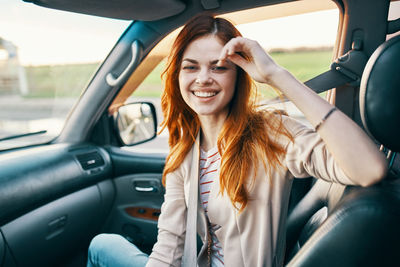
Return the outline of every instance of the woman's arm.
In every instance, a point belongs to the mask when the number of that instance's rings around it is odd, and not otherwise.
[[[245,38],[239,37],[231,40],[224,47],[221,53],[220,60],[230,60],[242,68],[256,81],[269,84],[278,89],[301,110],[309,122],[315,127],[322,121],[324,116],[334,107],[319,96],[313,91],[295,78],[291,73],[274,62],[271,57],[267,54],[257,42]],[[318,132],[322,139],[337,162],[350,179],[357,184],[364,186],[371,185],[379,181],[385,176],[387,169],[387,161],[374,143],[357,124],[339,110],[335,110],[318,128]],[[237,52],[243,52],[249,59],[242,58]]]

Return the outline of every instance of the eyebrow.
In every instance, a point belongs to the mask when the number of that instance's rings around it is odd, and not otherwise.
[[[193,59],[188,58],[184,58],[182,61],[182,62],[187,61],[194,64],[198,64],[198,61],[197,61]],[[219,60],[218,59],[210,61],[210,64],[213,65],[217,64]]]

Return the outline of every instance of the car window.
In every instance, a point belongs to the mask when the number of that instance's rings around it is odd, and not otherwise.
[[[165,70],[166,62],[165,58],[156,65],[156,66],[147,76],[130,97],[126,101],[126,103],[137,102],[149,102],[154,105],[156,110],[157,116],[158,125],[160,125],[163,119],[161,107],[161,96],[163,88],[161,74]],[[168,132],[166,128],[164,131],[159,133],[156,138],[148,142],[137,145],[130,147],[125,147],[125,149],[132,150],[137,152],[156,153],[168,153],[169,149],[168,144]],[[158,133],[160,129],[158,126]]]
[[[119,20],[108,19],[44,8],[21,1],[6,0],[1,3],[0,15],[0,150],[50,141],[59,134],[71,109],[82,93],[99,66],[130,22]]]
[[[339,19],[339,12],[336,6],[330,1],[319,1],[319,3],[324,2],[324,10],[289,16],[278,17],[270,14],[279,14],[280,11],[284,11],[287,6],[281,5],[253,9],[245,12],[228,14],[227,17],[235,23],[235,18],[249,16],[255,12],[259,11],[273,18],[238,25],[238,28],[245,37],[256,40],[265,48],[276,61],[291,72],[300,80],[304,82],[329,69],[333,55],[333,48],[335,43]],[[158,117],[160,123],[162,119],[160,108],[160,96],[163,89],[162,81],[160,76],[165,66],[165,59],[154,69],[131,96],[127,101],[149,101],[154,103],[158,112]],[[269,107],[280,109],[284,109],[290,115],[299,119],[308,124],[303,115],[296,107],[289,102],[282,100],[274,89],[264,84],[257,84],[257,86],[260,97],[258,101]],[[148,151],[152,149],[168,151],[167,141],[168,135],[166,131],[153,141],[129,148],[135,150],[144,150]],[[320,94],[324,97],[325,93]]]
[[[270,54],[273,59],[279,64],[287,69],[298,79],[303,82],[308,80],[329,69],[333,56],[333,48],[335,43],[339,17],[339,12],[333,3],[331,9],[327,10],[311,12],[296,15],[270,19],[241,25],[237,26],[243,35],[249,38],[257,40]],[[309,124],[302,113],[290,102],[278,96],[278,92],[269,86],[264,84],[256,84],[261,97],[258,101],[268,107],[285,110],[289,115],[298,119],[304,123]],[[321,96],[325,97],[326,93],[322,93]]]

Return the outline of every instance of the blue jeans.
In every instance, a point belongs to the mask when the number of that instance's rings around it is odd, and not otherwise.
[[[148,260],[148,255],[140,251],[135,245],[131,243],[123,237],[119,235],[115,234],[99,234],[93,238],[89,246],[87,267],[144,267]]]

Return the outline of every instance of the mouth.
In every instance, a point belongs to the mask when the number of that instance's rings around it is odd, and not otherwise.
[[[218,94],[218,92],[214,91],[193,91],[192,93],[197,97],[203,98],[207,98],[212,97]]]

